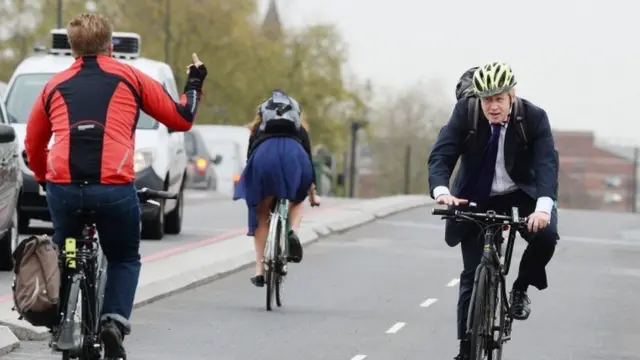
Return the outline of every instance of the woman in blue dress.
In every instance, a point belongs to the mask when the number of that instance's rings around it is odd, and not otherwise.
[[[311,205],[319,205],[320,198],[316,195],[315,174],[313,166],[308,126],[297,101],[279,90],[274,90],[269,98],[259,106],[257,116],[250,125],[251,131],[247,162],[235,191],[234,200],[244,198],[248,208],[248,236],[253,236],[256,254],[255,276],[251,278],[251,282],[258,287],[264,286],[264,267],[262,263],[266,239],[268,234],[268,223],[270,206],[274,197],[288,199],[290,203],[289,214],[291,229],[288,235],[290,253],[288,261],[299,263],[302,259],[302,247],[297,234],[302,218],[303,201],[308,197]]]

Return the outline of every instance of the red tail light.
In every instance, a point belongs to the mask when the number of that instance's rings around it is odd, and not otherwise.
[[[207,160],[206,160],[202,158],[198,158],[195,163],[195,165],[197,169],[200,174],[204,174],[206,170],[207,166]]]

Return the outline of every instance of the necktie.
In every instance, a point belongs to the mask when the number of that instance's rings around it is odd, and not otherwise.
[[[479,203],[485,201],[489,198],[493,181],[495,174],[495,168],[499,143],[499,141],[502,124],[492,124],[492,135],[484,151],[482,165],[479,171],[477,179],[478,179],[473,195],[472,200]]]

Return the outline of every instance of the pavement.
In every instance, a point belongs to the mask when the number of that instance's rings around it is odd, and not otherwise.
[[[248,266],[255,260],[251,238],[246,237],[246,209],[242,202],[232,202],[228,198],[196,192],[188,192],[183,231],[179,236],[168,236],[160,241],[142,241],[143,267],[136,299],[136,306],[142,306],[175,293],[209,282],[223,275]],[[300,234],[301,240],[306,244],[313,242],[324,236],[344,231],[396,212],[433,202],[425,196],[398,196],[371,200],[324,198],[321,208],[308,209]],[[1,273],[0,278],[0,291],[6,290],[7,294],[0,296],[0,325],[0,355],[13,351],[9,356],[21,356],[34,359],[41,355],[29,351],[47,344],[41,341],[49,338],[45,328],[37,328],[17,319],[17,314],[11,311],[12,301],[10,294],[11,273]],[[47,232],[47,224],[32,224],[37,226],[34,232]]]
[[[270,312],[264,310],[265,290],[250,285],[251,268],[240,270],[209,283],[153,302],[137,309],[132,317],[133,331],[126,341],[130,359],[149,360],[189,359],[250,360],[256,359],[311,360],[395,360],[450,359],[456,354],[455,323],[458,279],[461,263],[459,247],[449,248],[442,239],[443,225],[439,218],[430,215],[428,205],[385,217],[345,232],[332,233],[305,249],[304,263],[292,265],[286,281],[284,305]],[[640,223],[637,216],[626,214],[608,214],[563,210],[560,215],[560,231],[562,236],[554,257],[548,268],[550,287],[544,291],[530,290],[533,313],[527,321],[514,323],[513,339],[505,347],[504,360],[640,360],[640,313],[637,309],[640,274],[640,239],[627,237]],[[4,360],[35,360],[60,358],[48,354],[45,341],[24,341],[17,350],[0,358]],[[521,239],[516,245],[514,260],[518,262],[525,244]],[[321,224],[321,216],[306,224]]]

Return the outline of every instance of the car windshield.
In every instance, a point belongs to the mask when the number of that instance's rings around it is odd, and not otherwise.
[[[16,123],[25,124],[28,120],[32,107],[45,85],[55,74],[51,73],[41,73],[37,74],[26,74],[18,76],[8,92],[5,103],[7,111],[11,123]],[[158,125],[157,121],[152,118],[147,114],[141,111],[137,126],[138,129],[155,129]]]

